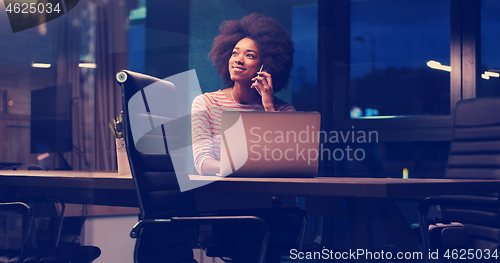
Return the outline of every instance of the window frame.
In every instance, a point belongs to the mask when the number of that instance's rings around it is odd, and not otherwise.
[[[379,134],[379,141],[437,141],[450,140],[451,136],[455,106],[460,99],[475,98],[477,68],[475,64],[479,65],[480,31],[480,1],[470,0],[450,0],[450,64],[453,69],[450,73],[450,115],[422,116],[404,116],[396,118],[380,119],[351,119],[348,110],[350,48],[350,0],[340,0],[336,1],[318,0],[318,7],[318,64],[318,100],[320,104],[319,108],[322,114],[322,130],[351,130],[353,126],[358,130],[376,130]]]

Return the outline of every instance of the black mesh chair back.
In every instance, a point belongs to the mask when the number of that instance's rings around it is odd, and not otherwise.
[[[0,262],[12,263],[17,262],[32,263],[43,262],[50,263],[54,262],[61,263],[89,263],[99,257],[101,253],[100,248],[93,246],[81,246],[77,243],[62,245],[59,241],[60,235],[62,231],[64,214],[64,203],[57,199],[51,198],[38,198],[36,199],[28,199],[29,203],[20,202],[0,203],[0,220],[2,226],[0,230]],[[54,214],[52,210],[55,204],[59,205],[59,211]],[[20,215],[22,223],[18,225],[18,219],[13,215]],[[19,246],[16,250],[15,244]],[[15,234],[21,232],[21,235]]]
[[[132,174],[136,187],[141,212],[139,220],[150,219],[166,219],[176,216],[192,216],[196,215],[195,203],[193,194],[189,192],[180,192],[176,175],[188,175],[184,167],[175,167],[172,160],[176,159],[177,163],[184,163],[182,154],[172,154],[169,149],[180,148],[179,125],[176,114],[172,109],[176,109],[176,89],[172,83],[142,74],[125,70],[117,73],[117,79],[122,89],[123,123],[124,136]],[[193,258],[192,246],[191,242],[195,236],[194,226],[146,225],[141,231],[136,243],[135,255],[137,262],[191,262]],[[170,109],[168,111],[162,110],[166,108]]]
[[[493,97],[491,98],[480,98],[458,101],[456,108],[452,140],[448,161],[446,169],[445,178],[478,179],[500,179],[500,97]],[[498,193],[494,195],[498,198]]]
[[[500,202],[498,193],[483,193],[485,194],[429,197],[420,203],[418,210],[421,235],[425,250],[443,247],[447,248],[486,249],[493,251],[500,248]],[[452,138],[449,155],[444,178],[453,179],[485,179],[496,180],[500,179],[500,113],[498,109],[500,105],[500,98],[492,97],[490,98],[478,98],[459,101],[456,108]],[[427,217],[429,208],[433,206],[439,207],[442,215],[428,228]]]
[[[0,262],[23,262],[27,256],[26,250],[28,247],[28,242],[30,235],[30,230],[32,226],[33,214],[32,208],[27,204],[19,202],[11,202],[7,203],[0,203],[0,222],[2,223],[0,227]]]
[[[456,109],[453,132],[449,156],[446,169],[445,178],[462,179],[500,179],[500,98],[492,97],[490,98],[480,98],[458,101]],[[500,248],[500,216],[498,207],[493,206],[487,207],[475,206],[471,207],[463,206],[441,206],[442,213],[445,218],[462,223],[466,228],[469,239],[467,248],[483,248],[496,249]],[[484,194],[473,196],[462,196],[456,197],[458,200],[480,202],[493,204],[498,201],[499,194]]]

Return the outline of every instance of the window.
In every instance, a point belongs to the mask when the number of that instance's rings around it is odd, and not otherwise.
[[[291,102],[298,111],[308,111],[317,110],[318,98],[317,90],[318,54],[317,44],[318,34],[317,26],[318,24],[318,18],[317,14],[318,10],[317,3],[303,6],[294,6],[292,10],[292,32],[291,36],[295,45],[294,64],[291,80],[292,98]]]
[[[500,96],[500,50],[498,47],[498,43],[500,40],[500,19],[498,16],[498,12],[500,12],[500,2],[493,0],[481,0],[481,33],[480,68],[478,69],[476,78],[477,82],[476,97],[496,96]]]
[[[351,118],[363,118],[405,116],[438,115],[450,115],[450,1],[446,0],[410,0],[406,1],[388,0],[373,0],[371,1],[351,1],[350,55],[349,110]]]

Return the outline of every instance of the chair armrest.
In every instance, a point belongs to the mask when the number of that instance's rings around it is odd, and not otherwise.
[[[208,224],[234,224],[243,223],[247,222],[250,223],[254,222],[258,224],[265,233],[269,233],[270,229],[269,225],[265,221],[258,217],[254,216],[201,216],[199,217],[173,217],[170,219],[145,219],[141,220],[135,224],[130,234],[131,238],[137,238],[141,235],[143,227],[148,224],[163,224],[167,223],[172,224],[189,224],[193,225]]]
[[[274,207],[272,208],[266,208],[244,209],[224,209],[218,210],[216,214],[221,215],[245,215],[252,214],[260,216],[261,215],[265,215],[288,214],[293,214],[297,215],[301,217],[306,215],[305,211],[297,207]]]
[[[500,207],[500,200],[492,199],[474,199],[458,196],[438,196],[434,197],[428,197],[421,202],[418,207],[418,212],[423,215],[427,215],[427,213],[430,207],[440,205],[457,205],[466,206],[483,207],[487,208],[488,207]]]
[[[32,208],[28,205],[24,203],[20,202],[7,202],[3,203],[0,203],[0,211],[14,211],[20,213],[20,214],[29,216],[32,212]]]
[[[429,227],[426,219],[429,208],[433,206],[442,205],[457,205],[479,207],[500,207],[500,200],[490,199],[472,199],[464,197],[456,196],[436,196],[434,197],[428,197],[423,200],[418,206],[417,211],[420,228],[420,233],[422,238],[422,242],[424,247],[424,251],[429,251],[431,242],[428,229]],[[426,256],[427,262],[433,262],[433,261]],[[426,253],[423,254],[427,255]]]
[[[0,203],[0,211],[9,212],[14,212],[22,216],[23,224],[23,235],[21,243],[21,252],[18,258],[18,262],[22,262],[24,259],[23,255],[26,248],[27,242],[30,236],[32,225],[34,215],[33,210],[30,206],[24,203],[20,202],[10,202],[6,203]]]
[[[61,200],[57,198],[53,197],[38,197],[36,198],[21,198],[14,201],[14,202],[33,203],[49,203],[47,202],[57,203],[61,206],[61,210],[59,211],[58,220],[57,231],[56,229],[55,235],[56,239],[54,241],[54,248],[58,246],[60,239],[61,234],[63,225],[65,209],[65,203]]]
[[[138,238],[142,234],[142,230],[145,225],[150,224],[176,224],[189,225],[212,224],[228,224],[251,223],[255,223],[260,226],[264,233],[263,236],[259,257],[259,262],[264,262],[268,241],[269,243],[270,231],[270,227],[265,221],[258,217],[254,216],[204,216],[200,217],[173,217],[170,219],[147,219],[141,220],[135,224],[130,234],[131,238]]]
[[[32,221],[34,216],[33,209],[28,205],[24,203],[20,202],[9,202],[7,203],[0,203],[0,211],[7,212],[14,212],[21,215],[23,218],[23,223],[26,228],[24,229],[28,232],[22,235],[26,234],[27,235],[23,237],[23,245],[29,237],[29,233],[31,229]]]

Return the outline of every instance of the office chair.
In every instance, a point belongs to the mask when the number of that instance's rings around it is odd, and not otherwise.
[[[60,245],[60,239],[63,227],[64,212],[65,208],[64,203],[55,198],[37,198],[35,199],[24,199],[23,202],[12,202],[1,204],[3,208],[0,212],[9,212],[22,215],[22,225],[23,241],[21,249],[10,250],[10,253],[1,253],[0,262],[16,262],[33,263],[37,262],[54,263],[89,263],[99,257],[101,252],[99,248],[92,246],[81,246],[74,244],[67,246]],[[8,229],[10,224],[17,220],[16,218],[2,217],[5,223],[5,228]],[[16,237],[15,231],[4,231],[6,240]],[[27,212],[20,213],[23,209]]]
[[[0,262],[23,262],[26,257],[25,254],[32,224],[33,216],[33,211],[31,207],[26,204],[19,202],[10,202],[6,203],[0,203],[0,212],[2,224],[1,229],[2,234],[5,234],[0,242]],[[6,234],[14,231],[18,234],[13,237]],[[20,229],[15,227],[19,219],[21,224]]]
[[[425,251],[429,249],[446,248],[489,249],[493,251],[500,248],[500,206],[499,193],[491,194],[429,197],[419,204],[418,211],[421,236]],[[457,179],[500,179],[500,98],[495,96],[490,98],[478,98],[458,101],[456,108],[451,145],[444,178]],[[434,222],[428,225],[428,210],[434,206],[440,207],[441,216]]]
[[[249,224],[256,225],[262,234],[258,262],[264,262],[270,233],[269,225],[259,217],[248,215],[231,216],[227,215],[213,216],[199,216],[196,211],[194,195],[189,191],[181,192],[177,180],[176,173],[182,173],[187,176],[186,169],[174,168],[172,159],[179,158],[183,160],[182,154],[171,153],[169,149],[179,145],[167,145],[167,140],[180,143],[178,119],[174,110],[166,112],[154,112],[155,107],[160,105],[151,105],[160,101],[171,106],[176,104],[176,90],[174,84],[153,77],[125,70],[117,73],[117,80],[122,90],[123,120],[124,136],[131,170],[137,193],[140,209],[139,222],[133,227],[130,236],[137,239],[134,254],[134,262],[191,263],[195,262],[192,249],[196,244],[196,226],[200,225],[227,224]],[[140,104],[130,103],[139,97]],[[137,138],[141,131],[143,131],[143,137]],[[159,121],[159,125],[154,125],[154,121]],[[145,128],[140,122],[147,124]]]

